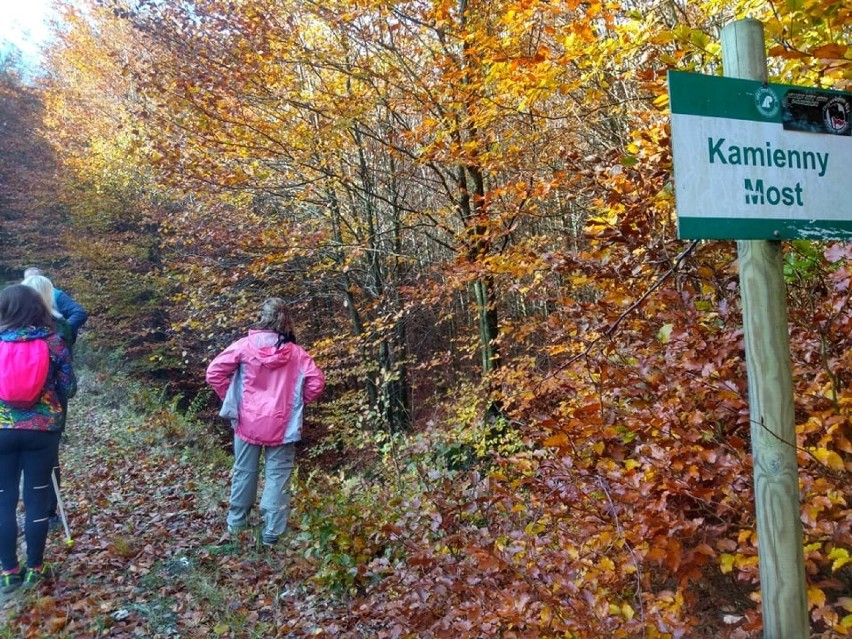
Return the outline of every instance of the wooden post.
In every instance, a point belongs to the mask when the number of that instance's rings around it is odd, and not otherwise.
[[[795,422],[785,289],[780,241],[737,241],[748,382],[762,608],[765,639],[808,639],[809,631],[796,448]],[[748,18],[728,25],[721,30],[724,76],[767,82],[767,73],[763,24]]]

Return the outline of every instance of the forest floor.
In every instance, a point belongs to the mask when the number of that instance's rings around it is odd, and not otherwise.
[[[346,618],[345,606],[315,595],[308,576],[313,574],[309,553],[301,545],[296,512],[291,519],[291,528],[274,550],[259,544],[256,527],[235,540],[227,538],[225,526],[231,456],[201,436],[194,441],[190,425],[167,410],[143,416],[133,409],[129,389],[110,385],[110,377],[82,370],[78,395],[71,402],[66,438],[60,453],[63,470],[62,495],[67,513],[71,542],[62,529],[50,533],[45,557],[55,569],[55,579],[29,592],[18,591],[4,600],[0,638],[69,638],[320,637],[356,636],[361,633],[344,633],[334,619]]]
[[[232,456],[222,444],[229,431],[215,416],[189,417],[162,393],[147,389],[127,377],[79,367],[79,394],[70,402],[67,432],[60,451],[63,474],[62,496],[67,514],[71,544],[62,529],[50,533],[45,559],[55,567],[55,578],[31,591],[0,597],[0,639],[92,639],[99,638],[190,639],[201,638],[230,639],[291,638],[356,639],[376,637],[390,616],[376,614],[370,599],[351,589],[331,587],[323,570],[325,540],[335,534],[311,508],[333,497],[307,480],[313,466],[323,467],[321,435],[313,434],[297,462],[290,528],[276,548],[268,548],[260,544],[257,513],[252,528],[235,540],[228,537],[225,526]],[[756,636],[738,628],[743,612],[720,613],[718,603],[731,583],[722,579],[704,585],[707,621],[690,633],[690,639]],[[350,563],[337,569],[342,570],[354,570]],[[345,502],[353,509],[363,505]]]

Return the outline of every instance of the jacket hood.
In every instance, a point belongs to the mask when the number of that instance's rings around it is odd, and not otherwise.
[[[15,329],[2,331],[0,334],[0,341],[10,342],[17,341],[30,341],[36,339],[41,339],[50,336],[54,331],[46,327],[27,327],[25,328]]]
[[[248,337],[248,347],[252,354],[260,360],[263,366],[273,369],[281,367],[287,364],[292,356],[294,344],[290,342],[285,343],[280,346],[276,346],[280,337],[278,332],[253,329],[250,329]]]

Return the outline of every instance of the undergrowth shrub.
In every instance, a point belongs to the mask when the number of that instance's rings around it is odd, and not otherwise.
[[[312,415],[318,424],[323,424],[323,437],[311,445],[305,453],[308,457],[314,459],[329,455],[337,455],[339,462],[359,460],[364,452],[375,451],[375,426],[365,418],[369,408],[361,391],[340,391],[336,396],[326,398],[311,407]]]
[[[201,455],[205,460],[218,458],[222,464],[229,467],[230,461],[220,443],[216,425],[204,421],[201,414],[209,404],[212,391],[206,388],[188,399],[181,393],[175,393],[170,384],[156,386],[135,377],[132,369],[128,368],[123,353],[93,348],[83,339],[78,342],[74,355],[74,366],[78,379],[79,393],[70,403],[70,411],[86,410],[86,405],[99,410],[108,409],[120,412],[120,420],[128,425],[123,435],[146,445],[188,451]]]
[[[430,422],[431,427],[423,442],[416,444],[417,437],[413,438],[411,445],[414,450],[425,449],[432,451],[429,459],[421,457],[420,461],[430,468],[445,469],[452,471],[463,471],[477,468],[495,459],[510,456],[527,448],[521,429],[506,416],[500,415],[493,417],[486,416],[486,407],[483,399],[487,394],[483,384],[465,384],[445,400],[444,411],[440,417],[441,424]],[[428,439],[428,446],[423,445]]]
[[[297,501],[298,539],[306,556],[315,562],[316,570],[312,580],[335,595],[361,593],[380,576],[367,570],[369,563],[380,558],[388,562],[399,556],[400,549],[393,545],[385,532],[387,527],[395,518],[400,505],[399,496],[390,486],[378,481],[369,482],[358,477],[344,477],[342,472],[337,475],[330,475],[320,471],[313,471],[302,481],[296,481]]]

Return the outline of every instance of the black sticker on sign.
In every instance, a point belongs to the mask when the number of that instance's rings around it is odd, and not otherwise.
[[[814,91],[788,90],[783,98],[782,109],[782,121],[784,130],[791,130],[847,136],[852,136],[852,122],[849,118],[852,114],[852,101],[848,95]]]

